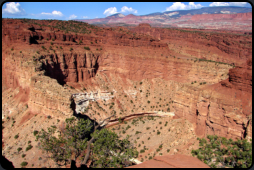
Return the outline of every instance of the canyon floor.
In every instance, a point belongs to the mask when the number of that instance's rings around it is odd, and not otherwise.
[[[123,138],[129,135],[129,139],[139,152],[138,160],[142,162],[151,159],[155,156],[181,154],[191,156],[191,150],[200,147],[197,138],[209,135],[216,135],[234,139],[252,139],[252,35],[218,32],[212,32],[190,29],[178,29],[154,28],[147,24],[142,24],[132,28],[119,27],[103,28],[75,21],[39,20],[17,19],[2,19],[2,133],[2,154],[18,168],[23,161],[29,162],[26,167],[57,167],[53,161],[46,158],[46,154],[39,149],[35,137],[36,132],[54,125],[63,129],[65,119],[78,114],[86,116],[98,122],[114,114],[107,127]],[[123,122],[119,123],[119,117]],[[23,149],[18,151],[18,147]]]

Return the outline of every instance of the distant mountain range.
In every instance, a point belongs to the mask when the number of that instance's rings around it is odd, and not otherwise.
[[[228,29],[239,30],[243,29],[247,30],[252,30],[252,8],[241,7],[227,6],[223,6],[221,7],[204,7],[199,9],[185,10],[170,11],[162,12],[151,13],[151,14],[137,16],[132,14],[126,16],[120,13],[117,13],[113,15],[109,16],[105,18],[101,18],[81,20],[75,20],[77,21],[81,21],[89,23],[89,24],[102,25],[102,24],[107,25],[120,26],[125,25],[137,25],[141,23],[147,23],[155,27],[176,27],[187,28],[218,29],[222,29],[226,28]],[[201,23],[198,18],[203,18]],[[241,27],[244,25],[246,26],[243,28]],[[207,17],[207,20],[203,19]],[[228,26],[233,28],[227,28]],[[247,13],[246,15],[242,13]],[[227,23],[226,25],[222,23]]]

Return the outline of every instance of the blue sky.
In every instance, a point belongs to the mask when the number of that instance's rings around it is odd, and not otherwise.
[[[244,2],[7,2],[2,5],[2,18],[21,18],[44,19],[57,19],[61,20],[80,19],[85,19],[104,18],[107,16],[112,15],[119,12],[125,15],[131,14],[138,15],[144,15],[157,12],[161,12],[179,10],[198,9],[202,7],[217,6],[230,6],[251,7],[250,3]]]

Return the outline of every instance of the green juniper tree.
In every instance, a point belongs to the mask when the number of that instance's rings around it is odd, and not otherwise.
[[[228,140],[224,137],[219,137],[216,135],[214,136],[210,135],[206,136],[208,137],[209,141],[205,141],[207,140],[203,138],[202,139],[198,138],[200,148],[196,150],[192,150],[192,155],[195,156],[202,161],[208,165],[213,168],[247,168],[251,166],[252,162],[252,144],[245,139],[241,140],[239,138],[236,142],[231,139]]]
[[[35,138],[40,141],[40,148],[48,153],[48,157],[54,160],[58,166],[62,166],[68,164],[73,160],[76,162],[77,159],[83,159],[82,164],[86,164],[88,160],[91,160],[91,167],[121,167],[128,166],[132,164],[129,160],[134,157],[138,154],[136,150],[130,143],[128,140],[128,136],[126,139],[120,140],[116,133],[110,131],[99,126],[104,123],[104,121],[114,116],[114,114],[97,125],[88,119],[78,119],[74,117],[65,120],[66,127],[61,130],[57,130],[56,126],[52,126],[46,131],[42,129]]]

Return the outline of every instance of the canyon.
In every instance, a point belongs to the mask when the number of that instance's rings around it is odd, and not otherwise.
[[[25,159],[29,162],[28,167],[55,167],[53,161],[47,159],[39,149],[33,133],[54,125],[60,128],[64,126],[65,119],[76,115],[85,116],[98,122],[114,114],[107,128],[114,131],[122,137],[132,135],[131,140],[134,146],[139,145],[133,141],[143,141],[145,146],[150,148],[137,159],[147,161],[150,155],[159,156],[155,149],[163,143],[161,154],[181,154],[191,156],[190,150],[198,148],[197,136],[201,138],[210,135],[216,135],[234,139],[252,139],[252,34],[225,32],[196,29],[156,28],[144,22],[134,27],[100,27],[75,21],[40,20],[18,19],[2,19],[2,127],[4,146],[1,153],[17,167],[21,167],[20,163]],[[26,146],[29,140],[34,147],[26,153],[24,147],[22,152],[27,154],[23,159],[16,148]],[[151,133],[157,133],[158,137],[149,138]],[[160,113],[170,114],[171,116],[161,117]],[[129,124],[132,128],[123,133]],[[116,121],[120,119],[124,120],[121,124]],[[137,130],[143,132],[136,134]],[[18,139],[13,138],[18,134]]]

